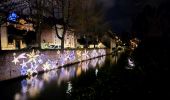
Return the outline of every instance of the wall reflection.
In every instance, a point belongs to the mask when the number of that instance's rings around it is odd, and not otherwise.
[[[21,83],[21,88],[20,92],[15,94],[14,99],[17,100],[25,100],[29,97],[30,98],[36,97],[37,95],[41,93],[41,92],[50,82],[55,81],[57,83],[56,85],[60,86],[62,83],[63,82],[67,83],[67,88],[66,93],[70,95],[73,88],[72,89],[72,84],[70,80],[75,77],[79,76],[84,72],[88,71],[90,69],[95,69],[95,72],[97,76],[98,70],[104,63],[106,58],[105,56],[102,57],[98,58],[82,62],[78,64],[75,64],[75,65],[55,70],[54,70],[44,73],[41,75],[29,76],[31,77],[22,80]],[[98,66],[99,68],[97,68]]]

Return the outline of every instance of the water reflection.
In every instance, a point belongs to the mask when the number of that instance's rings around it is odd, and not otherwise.
[[[87,61],[85,62],[79,63],[79,67],[80,65],[82,69],[85,73],[87,71],[89,67],[88,66],[90,62],[91,61]],[[80,70],[80,69],[79,68],[79,70]]]
[[[125,68],[128,69],[134,69],[135,68],[135,64],[134,59],[133,59],[130,57],[129,56],[127,60],[128,64]]]
[[[79,76],[84,72],[89,71],[87,70],[96,68],[95,73],[97,77],[98,70],[97,66],[99,66],[99,68],[104,64],[105,60],[106,57],[104,56],[99,58],[98,58],[87,61],[82,62],[78,64],[71,66],[59,69],[50,71],[42,74],[43,75],[38,75],[32,76],[28,78],[22,80],[21,83],[21,88],[20,92],[15,94],[14,99],[17,100],[26,100],[28,98],[33,98],[40,94],[43,89],[53,81],[57,81],[57,84],[55,85],[61,86],[62,82],[68,83],[67,84],[66,94],[71,94],[72,88],[72,84],[70,80],[75,77]]]
[[[114,52],[114,53],[111,57],[110,55],[111,59],[110,59],[112,64],[117,64],[118,60],[120,57],[122,53],[120,52]]]
[[[96,67],[98,60],[99,59],[92,59],[90,64],[91,64],[92,67]]]
[[[95,70],[95,74],[97,77],[98,71],[98,69]]]
[[[66,93],[70,95],[72,91],[72,84],[70,80],[69,82],[66,83],[68,83],[68,87],[67,88]]]

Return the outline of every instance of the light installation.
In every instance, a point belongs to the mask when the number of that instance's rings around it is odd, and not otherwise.
[[[8,21],[16,22],[16,21],[18,17],[18,16],[15,12],[11,12],[8,17]]]
[[[67,89],[65,90],[67,94],[71,95],[71,93],[73,89],[72,84],[70,80],[74,77],[77,77],[74,75],[79,74],[80,76],[83,70],[80,70],[84,68],[84,67],[88,68],[86,70],[93,68],[95,71],[96,77],[99,71],[99,67],[98,69],[97,66],[98,62],[99,63],[103,65],[105,61],[105,57],[101,57],[103,58],[96,58],[97,63],[95,63],[96,65],[94,65],[95,67],[91,66],[91,64],[89,63],[93,62],[89,60],[87,61],[81,62],[80,64],[76,64],[72,66],[65,68],[63,68],[55,70],[50,71],[43,73],[43,75],[39,77],[36,76],[38,75],[32,76],[31,76],[28,78],[22,80],[21,83],[21,90],[20,92],[15,94],[15,97],[18,97],[19,100],[25,100],[29,97],[27,96],[34,97],[39,94],[40,94],[43,89],[44,89],[45,85],[54,80],[57,80],[57,84],[60,85],[63,83],[61,82],[65,82],[69,85],[67,85]],[[25,65],[25,60],[24,62],[23,60],[24,64],[22,65]]]
[[[90,56],[89,55],[89,51],[85,50],[84,49],[84,53],[83,51],[81,58],[82,56],[82,60],[88,60]]]
[[[98,54],[96,50],[93,50],[91,53],[91,58],[99,57],[98,56]]]
[[[67,64],[72,64],[72,63],[84,61],[89,59],[101,56],[104,56],[106,53],[105,49],[96,49],[92,50],[73,50],[65,50],[62,52],[59,51],[59,50],[52,55],[48,55],[50,54],[47,52],[40,52],[38,49],[37,51],[33,50],[31,52],[17,53],[19,54],[15,53],[13,55],[13,60],[11,61],[13,64],[13,66],[16,66],[19,70],[20,68],[20,75],[22,76],[26,75],[30,76],[35,73],[38,73],[40,71],[47,71],[58,68],[59,66],[63,66]],[[97,62],[95,59],[92,63],[92,66],[94,66]],[[83,64],[85,70],[87,69],[85,64],[84,66]]]

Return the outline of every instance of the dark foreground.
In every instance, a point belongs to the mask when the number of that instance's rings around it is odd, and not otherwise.
[[[162,45],[162,41],[152,42],[145,42],[140,45],[138,49],[133,52],[132,55],[124,54],[121,56],[117,63],[116,63],[118,55],[107,56],[105,61],[103,63],[99,63],[95,64],[95,60],[84,63],[86,65],[88,64],[88,66],[80,65],[76,65],[69,68],[68,67],[66,72],[61,73],[63,69],[55,71],[49,74],[47,73],[32,77],[32,79],[17,80],[9,82],[4,82],[0,83],[1,94],[0,95],[0,100],[11,100],[15,98],[16,100],[22,97],[22,99],[39,100],[57,100],[61,99],[61,100],[65,99],[74,100],[98,100],[96,99],[105,100],[112,100],[116,98],[133,98],[137,97],[138,99],[148,97],[159,97],[164,98],[170,96],[170,84],[169,80],[170,80],[169,76],[170,72],[169,65],[169,60],[167,59],[169,56],[169,50],[166,46]],[[131,68],[128,59],[132,61],[134,66]],[[55,77],[49,77],[53,75]],[[67,73],[69,72],[73,75]]]

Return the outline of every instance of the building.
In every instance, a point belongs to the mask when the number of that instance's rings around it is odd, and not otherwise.
[[[56,33],[56,31],[54,27],[50,28],[44,29],[43,30],[41,34],[41,48],[44,49],[60,49],[61,47],[61,41],[58,37]],[[77,40],[76,36],[75,35],[74,30],[67,30],[65,35],[64,38],[64,48],[76,48]],[[57,29],[59,36],[63,37],[62,36],[63,32],[62,25],[57,25],[58,29]]]
[[[64,48],[76,48],[77,40],[76,36],[74,32],[74,30],[68,30],[65,35],[64,46]]]
[[[5,23],[0,26],[0,30],[1,50],[12,50],[23,49],[27,47],[27,45],[24,39],[26,39],[24,38],[28,35],[25,34],[29,32],[27,31],[33,31],[33,27],[31,23],[30,25],[29,23],[21,25],[22,24],[12,24],[8,22],[6,23]]]

